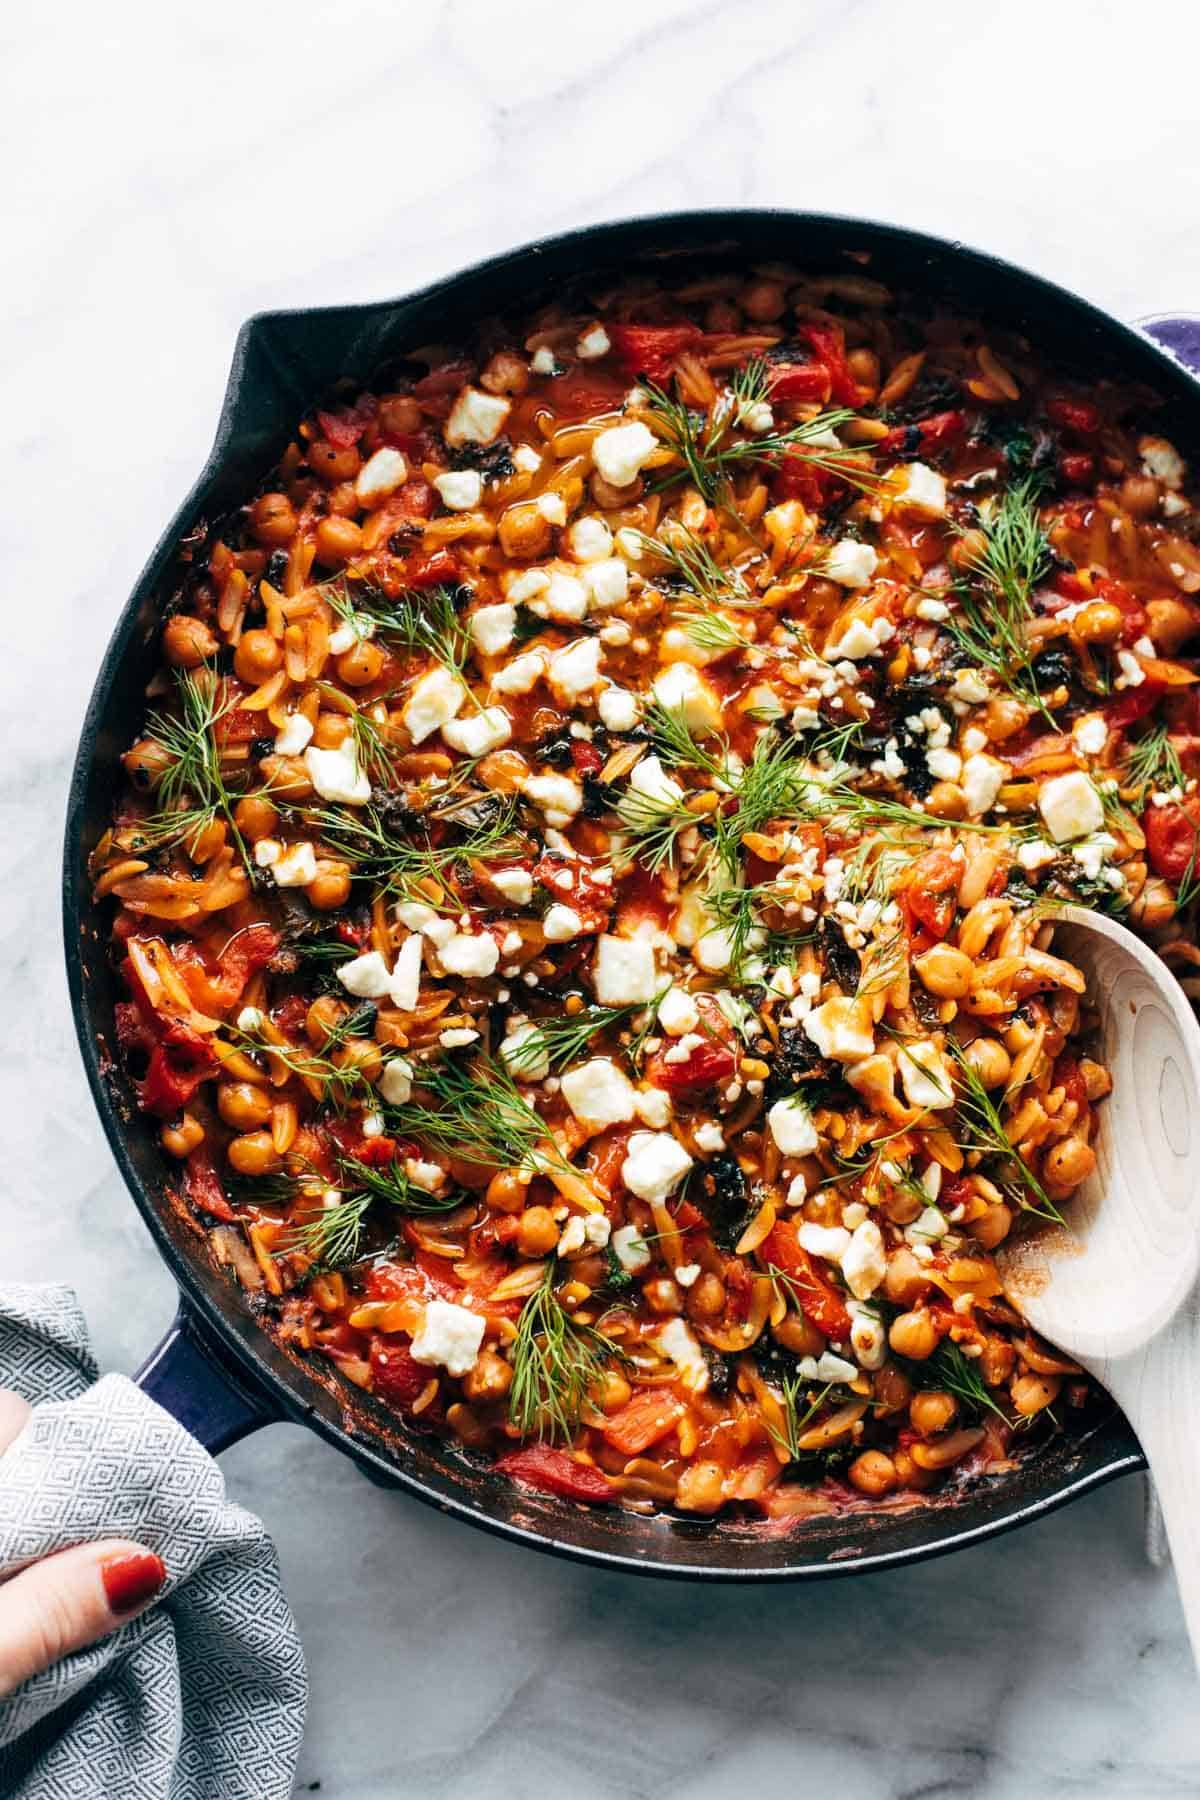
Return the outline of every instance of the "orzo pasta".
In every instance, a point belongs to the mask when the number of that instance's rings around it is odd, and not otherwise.
[[[1138,396],[1064,380],[1025,341],[898,302],[875,283],[771,269],[657,290],[628,287],[485,327],[474,344],[431,347],[307,416],[261,493],[184,544],[142,738],[123,757],[130,783],[92,865],[98,890],[114,898],[120,1045],[195,1215],[267,1327],[423,1429],[449,1434],[531,1486],[586,1502],[789,1514],[914,1496],[991,1470],[1089,1402],[1081,1372],[1038,1341],[1003,1294],[991,1253],[1031,1217],[1054,1216],[1088,1174],[1108,1073],[1090,1056],[1083,976],[1055,953],[1053,911],[1064,898],[1125,914],[1189,974],[1197,956],[1179,921],[1199,891],[1195,635],[1200,562],[1185,466]]]

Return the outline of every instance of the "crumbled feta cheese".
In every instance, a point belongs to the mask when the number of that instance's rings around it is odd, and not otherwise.
[[[531,568],[504,577],[503,581],[506,598],[515,605],[526,604],[547,592],[550,585],[550,573],[544,568]]]
[[[353,619],[344,621],[330,634],[328,647],[331,654],[339,656],[351,650],[354,646],[370,637],[374,634],[374,623],[370,621],[363,622],[356,614]]]
[[[845,658],[850,664],[875,655],[894,635],[894,627],[889,619],[881,615],[871,620],[856,616],[848,623],[837,643],[826,645],[827,660],[835,662]],[[852,667],[835,670],[844,680],[853,681],[855,674]]]
[[[467,511],[479,506],[482,497],[483,479],[479,470],[468,470],[450,471],[435,478],[433,483],[446,507],[454,511]]]
[[[693,1134],[695,1145],[704,1155],[715,1155],[726,1148],[726,1139],[719,1124],[711,1120],[706,1120],[695,1127]]]
[[[659,1005],[656,1020],[658,1027],[669,1036],[681,1037],[696,1030],[700,1020],[700,1011],[693,996],[684,989],[673,985],[667,991]]]
[[[382,998],[390,992],[391,976],[384,959],[378,951],[368,951],[337,966],[337,978],[346,991],[357,998],[370,999]]]
[[[847,1307],[852,1321],[850,1337],[851,1347],[860,1366],[870,1372],[880,1369],[886,1359],[888,1346],[883,1321],[873,1308],[852,1300]]]
[[[819,1138],[810,1111],[801,1098],[797,1096],[780,1099],[769,1110],[767,1119],[768,1127],[777,1146],[785,1156],[805,1156],[815,1153],[819,1144]]]
[[[1016,853],[1018,862],[1026,871],[1033,871],[1054,861],[1058,853],[1056,847],[1040,839],[1035,839],[1018,845]]]
[[[539,808],[550,825],[560,829],[568,825],[579,811],[583,800],[582,788],[567,776],[556,774],[527,777],[523,785],[524,794]]]
[[[829,552],[822,573],[829,579],[847,588],[856,588],[868,586],[874,574],[878,560],[876,551],[872,546],[850,539],[843,539],[834,545]]]
[[[679,783],[664,772],[660,759],[656,756],[644,756],[634,767],[629,776],[629,792],[658,807],[669,810],[683,800],[684,791]]]
[[[363,805],[372,797],[369,777],[359,766],[355,741],[352,735],[348,735],[341,745],[331,750],[323,750],[311,746],[304,751],[305,766],[314,789],[324,799],[350,805]]]
[[[308,886],[316,877],[316,858],[314,846],[308,842],[297,842],[283,849],[271,866],[276,885],[281,888],[296,888]]]
[[[419,935],[414,934],[406,939],[397,953],[391,976],[390,995],[392,1002],[399,1010],[414,1011],[419,995],[422,954],[422,943]]]
[[[785,1198],[787,1206],[796,1207],[801,1206],[807,1197],[808,1186],[806,1176],[802,1173],[797,1173],[790,1181]]]
[[[962,766],[961,784],[970,817],[980,817],[991,808],[1009,772],[1008,765],[988,755],[974,754],[967,757]]]
[[[656,1342],[663,1352],[679,1369],[684,1385],[698,1393],[708,1386],[709,1369],[701,1347],[689,1326],[680,1318],[672,1318],[657,1334]]]
[[[948,1226],[946,1219],[936,1206],[931,1205],[923,1210],[919,1216],[906,1228],[905,1235],[909,1241],[920,1240],[927,1241],[940,1239],[947,1234]]]
[[[722,723],[722,712],[720,699],[709,683],[688,663],[673,663],[657,676],[651,685],[654,697],[665,710],[680,713],[688,730],[701,737],[719,731]]]
[[[1072,845],[1071,855],[1091,880],[1099,880],[1106,856],[1116,847],[1116,839],[1108,832],[1102,831]]]
[[[719,973],[729,968],[733,958],[734,942],[732,932],[727,927],[713,927],[701,933],[694,945],[692,952],[694,960],[699,967],[710,973]]]
[[[611,1236],[611,1245],[618,1262],[627,1273],[636,1274],[645,1269],[651,1261],[651,1252],[636,1226],[627,1224],[614,1231]]]
[[[466,700],[466,690],[461,680],[449,669],[440,665],[431,669],[416,682],[402,711],[402,719],[414,745],[419,744],[455,717]]]
[[[495,938],[488,934],[456,933],[438,952],[442,965],[448,973],[467,978],[482,978],[491,975],[498,965],[500,952]]]
[[[918,462],[901,467],[896,473],[905,479],[895,493],[893,497],[895,506],[929,516],[942,516],[946,510],[946,486],[943,476],[928,466]]]
[[[479,1040],[481,1033],[471,1028],[459,1027],[445,1029],[439,1033],[439,1042],[442,1047],[448,1049],[462,1048]]]
[[[532,372],[540,376],[553,376],[557,367],[556,359],[552,350],[547,346],[541,346],[533,353],[530,364]]]
[[[405,1159],[404,1170],[411,1182],[426,1192],[434,1193],[445,1184],[445,1171],[435,1162],[410,1157]]]
[[[567,534],[567,546],[572,557],[579,563],[591,564],[611,557],[613,541],[611,530],[604,519],[596,516],[583,516],[574,521]]]
[[[611,684],[603,690],[598,697],[597,708],[601,721],[608,730],[616,732],[630,731],[635,727],[639,714],[638,700],[633,692]]]
[[[987,733],[977,727],[973,726],[964,730],[962,740],[963,749],[969,756],[984,751],[988,743]]]
[[[646,462],[658,448],[658,440],[644,423],[639,421],[600,432],[593,441],[592,452],[594,465],[604,480],[617,489],[627,487],[637,478]]]
[[[1145,673],[1136,655],[1124,648],[1119,648],[1117,652],[1117,661],[1120,672],[1113,685],[1117,689],[1137,688],[1145,681]]]
[[[574,706],[586,695],[592,692],[600,679],[599,670],[602,648],[597,638],[589,637],[580,639],[553,654],[550,661],[548,681],[554,695],[564,707]]]
[[[537,510],[546,521],[552,525],[560,527],[566,524],[567,512],[565,500],[561,492],[549,491],[537,497],[534,503]]]
[[[465,1376],[476,1364],[486,1325],[484,1317],[456,1303],[436,1299],[428,1302],[419,1330],[412,1339],[409,1352],[412,1360],[421,1364],[443,1366],[452,1377]]]
[[[562,1231],[557,1246],[556,1254],[560,1257],[572,1255],[583,1249],[585,1245],[585,1222],[583,1216],[577,1214],[569,1218]]]
[[[1105,719],[1099,714],[1091,714],[1076,721],[1072,732],[1074,744],[1080,754],[1089,756],[1098,755],[1103,751],[1108,737],[1108,729]]]
[[[479,757],[509,742],[512,735],[511,719],[503,707],[489,707],[479,712],[447,722],[442,728],[441,734],[445,742],[453,748],[471,757]]]
[[[593,607],[601,610],[613,607],[624,601],[628,594],[628,571],[624,562],[615,556],[584,565],[582,572],[582,579]]]
[[[823,1056],[843,1061],[858,1061],[874,1052],[874,1034],[869,1009],[863,1001],[842,996],[836,996],[807,1014],[803,1021],[805,1031]]]
[[[491,872],[490,879],[492,884],[508,903],[518,906],[528,905],[532,898],[533,884],[532,874],[528,870],[513,868]]]
[[[258,1007],[246,1006],[239,1012],[236,1023],[239,1030],[250,1036],[260,1030],[264,1022],[264,1014]]]
[[[561,1089],[564,1099],[577,1120],[593,1131],[600,1131],[611,1125],[628,1122],[635,1117],[635,1090],[623,1073],[607,1058],[595,1058],[563,1075]]]
[[[698,1279],[702,1271],[700,1263],[692,1263],[677,1266],[675,1270],[675,1279],[680,1286],[686,1289],[691,1288]]]
[[[301,713],[296,712],[289,715],[276,737],[274,746],[276,754],[291,757],[300,755],[311,741],[314,728],[309,719]]]
[[[958,753],[948,748],[938,747],[926,751],[925,760],[930,773],[940,780],[956,781],[961,772],[962,760]]]
[[[916,616],[923,621],[933,623],[943,623],[949,616],[949,606],[943,601],[930,597],[924,597],[918,603],[916,609]]]
[[[597,1001],[602,1005],[644,1004],[653,998],[656,990],[656,972],[653,945],[646,940],[602,935],[598,937],[593,970],[593,983]]]
[[[852,1234],[841,1258],[842,1273],[854,1297],[858,1300],[867,1300],[883,1280],[886,1273],[886,1257],[880,1227],[872,1220],[868,1219],[859,1225]]]
[[[378,1085],[378,1091],[386,1103],[393,1106],[401,1106],[407,1103],[411,1096],[413,1081],[413,1065],[401,1056],[393,1056],[385,1063]]]
[[[579,935],[583,929],[583,922],[578,912],[572,907],[561,904],[553,904],[548,909],[542,921],[544,935],[547,942],[565,942]]]
[[[646,1200],[665,1200],[676,1188],[693,1165],[693,1159],[672,1134],[661,1132],[635,1132],[629,1140],[628,1152],[622,1164],[621,1175],[626,1187],[639,1198]]]
[[[1049,780],[1042,789],[1038,801],[1039,809],[1052,838],[1059,843],[1100,830],[1103,824],[1103,805],[1094,784],[1083,771],[1072,771]]]
[[[797,1239],[801,1247],[808,1253],[828,1261],[840,1262],[841,1257],[851,1240],[851,1232],[841,1227],[827,1227],[811,1222],[805,1222],[798,1228]]]
[[[546,587],[541,596],[529,602],[530,610],[539,616],[561,623],[576,623],[584,618],[588,610],[588,593],[584,583],[576,576],[560,569],[551,572]]]
[[[525,1022],[511,1027],[499,1047],[499,1056],[511,1073],[521,1081],[534,1082],[543,1080],[548,1076],[550,1068],[548,1047],[543,1033],[535,1023]]]
[[[576,342],[576,355],[582,360],[596,360],[602,358],[610,352],[611,345],[607,332],[602,324],[597,323],[590,327]]]
[[[511,402],[504,397],[491,395],[467,385],[457,395],[443,429],[446,444],[453,448],[460,448],[468,443],[491,444],[500,434],[511,410]]]
[[[663,1090],[652,1087],[646,1087],[638,1091],[635,1097],[635,1110],[638,1118],[646,1125],[654,1130],[663,1130],[669,1125],[673,1110],[670,1096]]]
[[[546,670],[549,658],[545,649],[536,648],[519,655],[494,674],[491,684],[494,690],[501,693],[525,694],[531,691]]]
[[[515,469],[522,473],[533,474],[541,468],[542,458],[533,446],[526,444],[516,446],[512,454],[512,459]]]
[[[1173,490],[1181,487],[1186,473],[1186,465],[1170,441],[1161,436],[1144,436],[1139,441],[1138,448],[1144,472]]]
[[[383,447],[376,451],[360,469],[355,481],[355,496],[361,506],[370,507],[402,485],[407,479],[408,471],[406,459],[400,451],[392,447]]]
[[[900,1045],[899,1073],[909,1105],[922,1109],[939,1110],[951,1107],[954,1102],[954,1091],[949,1069],[931,1039],[924,1039]]]

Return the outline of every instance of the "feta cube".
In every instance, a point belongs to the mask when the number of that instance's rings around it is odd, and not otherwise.
[[[810,1011],[803,1020],[805,1032],[816,1045],[822,1056],[846,1062],[858,1061],[874,1052],[874,1031],[868,1007],[863,1000],[837,996]]]
[[[610,339],[602,324],[597,323],[591,326],[576,342],[576,354],[581,361],[597,360],[607,355],[611,348]]]
[[[648,1267],[651,1261],[651,1251],[635,1225],[627,1224],[614,1231],[611,1236],[612,1249],[620,1265],[627,1273],[636,1274]]]
[[[637,1117],[652,1130],[663,1130],[669,1125],[673,1110],[670,1096],[663,1090],[651,1086],[638,1090],[635,1096],[635,1108]]]
[[[530,364],[532,372],[540,376],[553,376],[558,365],[553,351],[547,346],[541,346],[533,353]]]
[[[390,987],[390,997],[393,1005],[404,1011],[414,1011],[418,1003],[422,960],[422,941],[419,935],[414,934],[405,939],[398,952],[393,966]]]
[[[659,1005],[656,1018],[657,1027],[668,1035],[674,1037],[681,1037],[696,1030],[700,1020],[700,1011],[693,996],[678,986],[672,986],[667,991]]]
[[[599,668],[603,648],[596,637],[581,639],[552,654],[547,679],[553,693],[563,707],[572,707],[594,690],[600,679]]]
[[[802,1248],[809,1254],[825,1260],[840,1263],[842,1255],[851,1242],[851,1232],[843,1227],[827,1227],[811,1222],[804,1222],[798,1229],[797,1240]]]
[[[471,757],[479,757],[509,742],[512,735],[511,719],[503,707],[489,707],[477,713],[447,722],[442,728],[441,734],[445,742],[453,748]]]
[[[575,1118],[592,1131],[599,1131],[611,1125],[628,1122],[635,1117],[635,1090],[622,1072],[607,1058],[595,1058],[563,1074],[561,1089],[564,1098]]]
[[[501,433],[511,410],[511,402],[504,397],[491,395],[470,386],[464,386],[457,395],[443,429],[444,440],[451,448],[460,448],[469,443],[490,445]]]
[[[923,1039],[901,1045],[898,1062],[900,1077],[909,1105],[924,1110],[943,1110],[954,1104],[954,1091],[950,1070],[931,1039]]]
[[[515,632],[516,606],[508,601],[483,606],[471,615],[470,628],[472,639],[476,647],[483,655],[492,656],[499,654],[511,644]]]
[[[991,809],[1009,772],[1008,765],[988,755],[974,754],[967,757],[962,766],[961,784],[970,817],[980,817]]]
[[[957,671],[948,689],[950,698],[968,705],[984,704],[988,699],[990,691],[981,671],[977,669],[968,668]]]
[[[460,678],[446,667],[440,665],[431,669],[416,682],[402,711],[402,719],[414,745],[419,744],[458,715],[466,699],[466,690]]]
[[[717,732],[722,725],[722,711],[720,699],[708,681],[688,663],[673,663],[656,677],[652,684],[653,696],[664,709],[681,714],[684,722],[692,733],[702,736]]]
[[[770,1109],[767,1116],[768,1127],[777,1146],[785,1156],[805,1156],[815,1153],[819,1144],[819,1137],[809,1109],[799,1096],[780,1099]]]
[[[734,941],[732,932],[726,927],[713,927],[701,933],[692,949],[693,959],[699,967],[709,973],[719,973],[729,968],[733,959]]]
[[[903,478],[902,484],[893,495],[894,504],[899,508],[931,517],[942,516],[946,510],[946,486],[943,476],[926,465],[918,462],[901,467],[896,473]]]
[[[444,1367],[451,1376],[460,1377],[466,1375],[476,1363],[486,1327],[485,1318],[453,1302],[435,1299],[427,1303],[421,1324],[410,1345],[412,1361],[425,1365]]]
[[[726,1148],[726,1139],[720,1125],[711,1120],[705,1120],[695,1127],[693,1137],[697,1148],[706,1155],[717,1155]]]
[[[368,951],[337,966],[337,978],[346,991],[357,998],[370,999],[382,998],[390,992],[391,976],[384,958],[378,951]]]
[[[354,738],[349,734],[341,745],[331,750],[323,750],[311,746],[304,751],[305,765],[314,789],[324,799],[349,805],[363,805],[371,798],[370,779],[359,766]]]
[[[604,519],[594,516],[582,516],[574,521],[567,534],[567,546],[572,557],[579,563],[592,564],[611,557],[613,541],[611,530]]]
[[[709,1369],[700,1344],[686,1322],[680,1318],[673,1318],[657,1333],[656,1344],[679,1369],[684,1385],[694,1392],[701,1392],[709,1383]]]
[[[674,1191],[693,1165],[693,1158],[669,1131],[635,1132],[629,1141],[627,1154],[622,1164],[621,1175],[630,1192],[645,1200],[664,1200]]]
[[[531,691],[546,670],[549,660],[547,652],[539,647],[518,655],[492,676],[492,686],[495,691],[502,693],[526,694]]]
[[[393,1056],[385,1063],[378,1085],[378,1092],[388,1105],[397,1106],[405,1105],[411,1097],[413,1081],[413,1065],[401,1056]]]
[[[360,469],[355,481],[355,497],[362,506],[371,507],[401,486],[407,479],[408,471],[406,459],[400,451],[392,447],[383,447],[376,451]]]
[[[597,1001],[602,1005],[644,1004],[653,998],[656,990],[656,971],[653,947],[648,941],[601,934],[597,940],[596,953],[593,968],[593,984]]]
[[[630,691],[611,684],[603,690],[598,697],[597,708],[601,721],[609,731],[626,732],[635,728],[639,714],[637,697]]]
[[[583,800],[582,787],[565,775],[549,774],[528,777],[523,784],[523,792],[542,812],[548,824],[559,829],[565,828],[580,810]]]
[[[628,571],[624,562],[618,557],[609,557],[586,565],[582,572],[582,579],[592,606],[598,609],[612,608],[624,601],[628,593]]]
[[[528,1021],[510,1028],[499,1048],[499,1056],[513,1075],[521,1081],[534,1082],[543,1080],[548,1076],[550,1068],[548,1049],[544,1034],[536,1024]]]
[[[870,545],[850,539],[843,539],[831,547],[821,572],[829,579],[847,588],[858,588],[868,586],[876,570],[878,559],[875,549]]]
[[[684,792],[682,786],[664,771],[659,757],[651,755],[642,757],[629,774],[629,792],[645,803],[669,811],[683,800]],[[645,809],[638,807],[639,812]]]
[[[314,847],[310,842],[299,842],[285,847],[271,865],[273,877],[277,886],[281,888],[298,888],[307,886],[316,878],[316,859]]]
[[[448,472],[434,478],[433,484],[446,507],[453,511],[467,511],[478,507],[482,499],[483,481],[480,471],[468,469]]]
[[[279,755],[292,757],[300,755],[312,740],[314,727],[307,717],[297,712],[289,715],[275,740],[275,752]]]
[[[491,883],[507,902],[516,906],[527,906],[532,899],[533,883],[532,874],[528,870],[516,868],[493,871],[490,875]]]
[[[1175,490],[1181,487],[1186,474],[1186,465],[1176,449],[1166,438],[1159,436],[1144,436],[1139,440],[1138,447],[1144,472],[1163,483],[1168,489]]]
[[[442,965],[448,973],[470,979],[484,978],[494,973],[499,961],[499,946],[495,938],[486,933],[460,933],[455,934],[438,952]]]
[[[602,478],[615,488],[625,488],[636,480],[646,462],[658,449],[658,440],[644,423],[639,421],[601,431],[592,442],[593,463]]]
[[[871,1372],[881,1368],[886,1359],[888,1346],[883,1320],[874,1309],[852,1300],[847,1306],[852,1322],[850,1336],[851,1347],[860,1367]]]
[[[1104,749],[1108,736],[1108,727],[1103,717],[1098,714],[1091,714],[1076,721],[1073,730],[1074,745],[1080,754],[1087,756],[1099,755]]]
[[[1090,834],[1103,828],[1104,813],[1100,796],[1090,778],[1083,771],[1071,771],[1048,781],[1041,790],[1038,803],[1039,809],[1051,837],[1059,843]]]
[[[884,1279],[886,1272],[886,1257],[880,1227],[872,1220],[868,1219],[859,1225],[852,1234],[841,1258],[842,1273],[853,1296],[858,1300],[867,1300]]]
[[[540,617],[563,623],[573,623],[582,620],[588,611],[588,591],[581,579],[564,571],[551,571],[543,594],[528,601],[529,608]]]
[[[579,935],[583,929],[583,922],[578,912],[570,906],[556,903],[549,907],[542,922],[544,936],[547,942],[566,942]]]

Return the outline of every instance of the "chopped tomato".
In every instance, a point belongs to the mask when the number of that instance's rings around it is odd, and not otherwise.
[[[614,903],[613,886],[597,880],[593,867],[580,859],[569,860],[557,852],[551,851],[544,854],[533,866],[533,879],[552,893],[556,901],[573,909],[581,919],[581,931],[585,934],[599,932],[605,928]],[[563,965],[560,961],[559,968],[562,973]]]
[[[1081,487],[1092,479],[1095,469],[1095,460],[1090,452],[1078,451],[1064,451],[1058,459],[1058,468],[1061,479],[1068,486]]]
[[[625,1405],[608,1417],[603,1428],[603,1436],[608,1443],[624,1455],[636,1455],[667,1435],[687,1410],[682,1402],[669,1389],[655,1388],[638,1390]]]
[[[1087,1106],[1087,1088],[1078,1059],[1068,1054],[1062,1054],[1055,1060],[1052,1076],[1052,1087],[1063,1087],[1069,1100],[1073,1100],[1081,1110]]]
[[[1119,582],[1102,578],[1096,585],[1096,597],[1116,606],[1121,613],[1124,621],[1118,642],[1125,646],[1131,645],[1144,634],[1147,622],[1145,611],[1132,593]]]
[[[427,520],[432,516],[437,498],[436,492],[430,484],[421,477],[416,477],[409,480],[391,496],[387,504],[389,515],[395,515],[399,521],[410,520]]]
[[[172,1118],[192,1098],[201,1084],[218,1071],[218,1064],[207,1041],[179,1022],[174,1022],[164,1030],[164,1038],[151,1053],[146,1075],[138,1085],[139,1101],[142,1109],[161,1118]]]
[[[790,1218],[779,1222],[773,1227],[760,1249],[761,1260],[766,1264],[774,1264],[790,1279],[804,1315],[831,1340],[848,1341],[852,1321],[840,1293],[819,1270],[813,1258],[798,1242],[798,1223]]]
[[[373,397],[363,397],[354,407],[341,407],[336,410],[318,410],[316,416],[325,439],[336,448],[345,449],[357,444],[367,426],[375,415],[376,403]]]
[[[952,925],[957,905],[957,890],[964,865],[948,851],[938,849],[927,852],[912,865],[904,892],[904,901],[911,920],[915,920],[932,938],[943,939]]]
[[[607,328],[610,341],[627,374],[645,377],[659,385],[668,378],[674,360],[687,351],[695,349],[703,340],[703,332],[694,324],[660,325],[615,324]]]
[[[798,500],[809,510],[818,510],[825,506],[843,484],[840,478],[831,471],[816,467],[799,452],[785,454],[776,464],[771,480],[772,495],[777,501]]]
[[[213,726],[213,738],[220,747],[251,742],[260,737],[271,736],[271,729],[262,712],[236,708],[219,715]]]
[[[277,952],[281,940],[274,929],[264,922],[249,927],[230,938],[216,959],[217,971],[212,974],[197,949],[189,943],[175,947],[172,958],[197,1009],[212,1013],[224,1012],[239,999],[250,976],[269,961]]]
[[[365,920],[356,923],[349,920],[342,920],[337,924],[336,933],[340,941],[352,947],[360,948],[368,942],[370,935],[370,924]]]
[[[798,335],[810,345],[819,362],[823,364],[829,379],[829,397],[839,406],[857,407],[860,403],[860,390],[847,362],[843,332],[840,327],[811,324],[799,326]]]
[[[368,1137],[363,1134],[360,1122],[349,1117],[330,1119],[325,1126],[325,1134],[333,1143],[341,1155],[372,1168],[384,1167],[392,1163],[400,1153],[410,1153],[410,1148],[401,1141],[386,1135]]]
[[[1156,874],[1176,884],[1200,864],[1200,800],[1193,799],[1183,803],[1170,802],[1164,805],[1149,804],[1141,820],[1146,839],[1148,860]]]
[[[189,1154],[184,1165],[184,1182],[188,1197],[193,1207],[223,1222],[231,1222],[236,1216],[227,1199],[222,1183],[213,1166],[208,1146],[202,1145]]]
[[[1100,710],[1110,730],[1121,730],[1147,716],[1155,707],[1164,690],[1164,684],[1147,679],[1143,683],[1101,706]]]
[[[547,1445],[532,1445],[498,1458],[494,1466],[498,1472],[540,1493],[593,1504],[602,1504],[613,1500],[613,1490],[608,1480],[600,1470],[590,1465],[579,1462],[564,1452]]]
[[[666,895],[661,875],[638,866],[622,882],[616,918],[616,924],[620,935],[633,936],[641,924],[651,923],[661,928],[666,928],[672,915],[673,907]]]
[[[769,396],[772,401],[784,402],[789,401],[824,404],[830,396],[830,373],[821,361],[798,363],[780,361],[768,363]]]
[[[1085,602],[1094,597],[1091,585],[1083,580],[1078,575],[1068,571],[1056,571],[1051,578],[1051,586],[1063,603],[1074,603]],[[1047,603],[1043,609],[1049,612],[1060,610],[1057,604]]]
[[[405,566],[404,577],[407,587],[416,590],[424,590],[444,583],[453,584],[459,580],[460,567],[457,557],[453,551],[441,549],[430,553],[418,552],[409,557]]]
[[[592,1139],[588,1145],[585,1161],[585,1171],[590,1180],[600,1187],[610,1196],[615,1192],[620,1182],[620,1169],[628,1153],[628,1144],[631,1131],[628,1126],[615,1126],[605,1130]]]
[[[965,413],[956,409],[932,415],[923,420],[893,428],[875,448],[885,454],[930,454],[962,434],[966,425]]]
[[[412,1356],[409,1343],[399,1336],[376,1334],[371,1343],[369,1361],[373,1379],[373,1391],[388,1404],[402,1411],[409,1410],[435,1373],[431,1367],[417,1363]]]
[[[646,1078],[651,1084],[669,1094],[726,1081],[732,1077],[736,1066],[735,1054],[728,1045],[705,1037],[699,1044],[693,1046],[683,1060],[669,1060],[670,1049],[659,1050],[646,1064]]]
[[[455,396],[461,388],[470,381],[475,372],[475,364],[463,360],[439,365],[413,385],[412,393],[421,409],[428,416],[441,421],[448,416]]]
[[[623,400],[628,382],[615,373],[591,368],[579,368],[547,382],[544,391],[546,401],[560,419],[591,417],[618,410]]]
[[[1097,432],[1101,425],[1101,415],[1098,408],[1092,404],[1062,394],[1049,397],[1046,404],[1047,417],[1058,427],[1086,436]]]
[[[582,774],[597,774],[604,765],[604,758],[596,747],[585,740],[571,740],[571,756],[575,769]]]

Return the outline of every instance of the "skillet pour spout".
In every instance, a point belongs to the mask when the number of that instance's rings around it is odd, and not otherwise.
[[[568,283],[587,288],[692,262],[707,268],[783,260],[827,273],[868,275],[927,300],[1015,325],[1070,365],[1092,370],[1114,367],[1160,394],[1172,409],[1172,435],[1195,452],[1200,445],[1200,385],[1185,365],[1200,366],[1200,334],[1176,319],[1153,320],[1144,336],[1061,289],[979,251],[889,225],[806,212],[727,210],[664,215],[600,225],[525,245],[395,301],[257,315],[240,332],[213,450],[196,484],[164,531],[116,625],[84,722],[69,797],[63,883],[67,967],[79,1043],[101,1120],[132,1197],[180,1288],[182,1316],[141,1373],[147,1388],[214,1449],[275,1417],[304,1423],[351,1456],[366,1473],[452,1515],[516,1542],[610,1568],[667,1576],[735,1580],[802,1579],[883,1568],[953,1550],[1031,1520],[1144,1463],[1132,1432],[1115,1410],[1081,1438],[1063,1436],[1003,1474],[966,1482],[929,1503],[769,1524],[592,1509],[523,1491],[446,1442],[413,1434],[357,1391],[292,1356],[260,1329],[224,1272],[211,1262],[173,1188],[173,1173],[113,1051],[113,1007],[118,996],[102,908],[91,901],[86,859],[109,824],[116,766],[153,670],[162,589],[181,537],[240,504],[277,460],[299,415],[343,378],[365,382],[417,344],[447,341],[501,309],[530,308]]]

